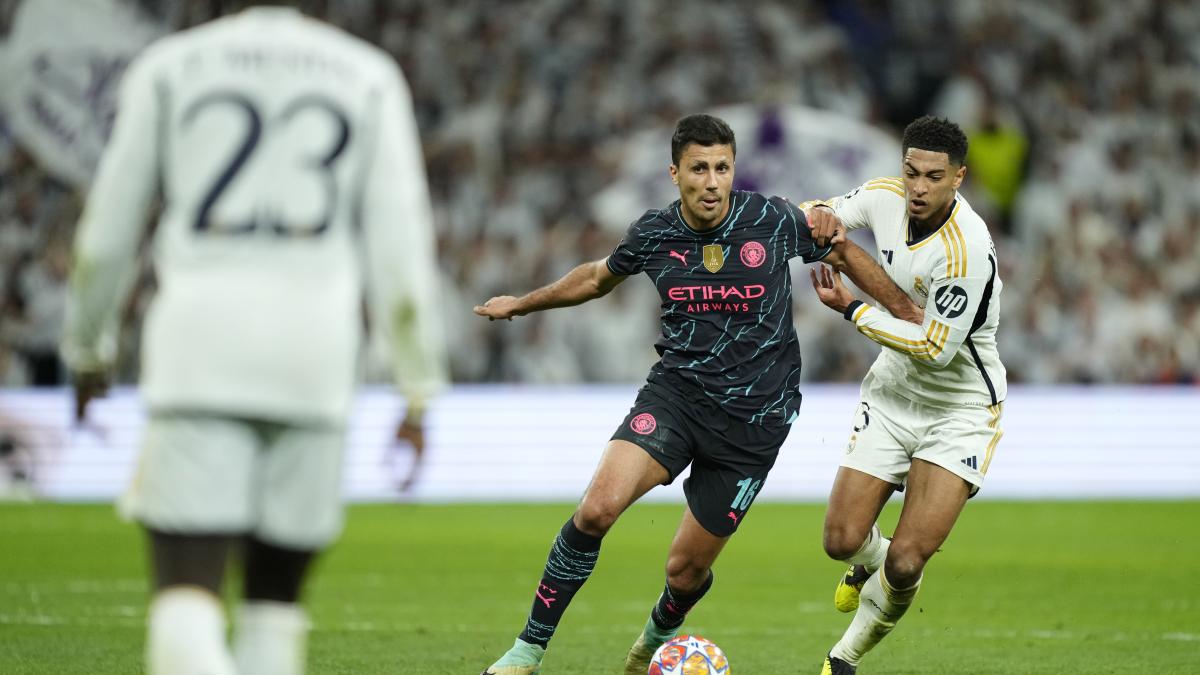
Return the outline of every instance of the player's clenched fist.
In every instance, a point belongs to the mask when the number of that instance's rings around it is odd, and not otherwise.
[[[806,210],[805,213],[812,235],[818,246],[837,244],[845,239],[845,229],[837,215],[831,209],[818,206]]]
[[[481,305],[474,306],[474,311],[477,315],[484,316],[491,320],[504,319],[511,320],[512,317],[522,315],[517,309],[517,298],[513,296],[498,296],[490,299]]]

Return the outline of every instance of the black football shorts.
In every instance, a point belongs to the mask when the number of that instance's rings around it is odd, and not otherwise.
[[[790,424],[753,424],[729,415],[694,386],[673,375],[652,372],[630,411],[612,438],[632,442],[642,448],[669,471],[668,485],[691,463],[692,470],[683,487],[691,512],[706,530],[719,537],[731,536],[737,529],[764,483],[790,430]]]

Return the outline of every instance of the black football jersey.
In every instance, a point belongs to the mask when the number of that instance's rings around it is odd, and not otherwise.
[[[655,284],[661,298],[661,335],[655,346],[661,358],[651,371],[679,376],[731,414],[748,422],[782,424],[792,420],[800,405],[799,383],[801,359],[792,316],[791,280],[788,261],[797,256],[810,263],[826,257],[831,247],[817,247],[801,209],[784,199],[745,191],[732,191],[729,213],[719,226],[706,232],[695,231],[683,219],[678,200],[662,210],[650,210],[634,222],[606,262],[611,273],[623,276],[644,272]]]

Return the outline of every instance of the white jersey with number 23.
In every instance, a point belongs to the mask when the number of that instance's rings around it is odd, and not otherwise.
[[[363,337],[363,296],[366,289],[371,326],[388,338],[401,387],[411,396],[429,396],[446,382],[444,350],[437,313],[431,208],[408,86],[390,56],[335,28],[280,7],[248,10],[160,40],[134,60],[123,79],[115,128],[97,174],[79,232],[64,354],[75,369],[103,366],[114,359],[119,307],[131,281],[146,214],[157,189],[164,199],[152,246],[159,289],[148,312],[143,339],[142,390],[151,410],[181,409],[285,420],[344,422],[356,380]]]

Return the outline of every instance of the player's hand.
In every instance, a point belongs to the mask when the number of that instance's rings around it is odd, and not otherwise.
[[[414,455],[412,466],[408,474],[398,485],[398,489],[402,492],[408,492],[414,485],[419,475],[420,470],[423,464],[426,445],[425,441],[424,426],[419,416],[415,418],[410,414],[405,417],[397,427],[394,436],[394,443],[401,444],[406,443],[412,447]]]
[[[482,305],[478,305],[474,307],[474,311],[477,315],[484,316],[492,320],[503,319],[510,320],[515,316],[522,315],[517,310],[517,298],[513,296],[498,296],[490,299]]]
[[[78,426],[86,422],[88,406],[93,399],[105,397],[109,387],[109,378],[107,373],[103,371],[91,371],[87,372],[75,372],[73,378],[75,405],[75,421]]]
[[[394,440],[398,442],[406,442],[412,446],[418,455],[424,452],[425,447],[424,424],[420,421],[414,421],[410,416],[406,416],[397,427],[394,436]]]
[[[845,240],[845,229],[840,219],[831,209],[824,207],[813,207],[804,212],[813,237],[819,247],[835,244]]]
[[[819,272],[815,268],[810,270],[813,286],[822,303],[840,313],[844,313],[847,307],[856,299],[843,282],[841,274],[834,271],[829,266],[821,265]]]

